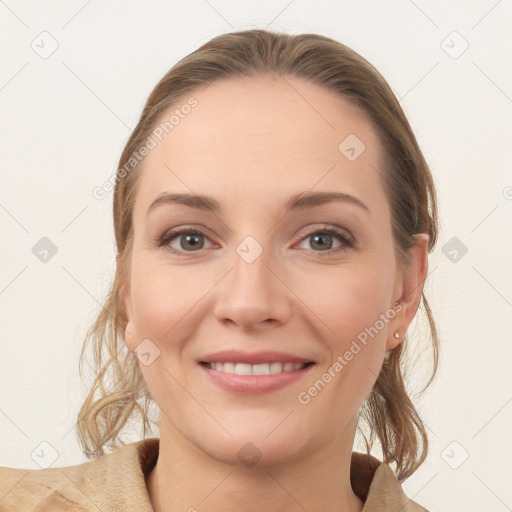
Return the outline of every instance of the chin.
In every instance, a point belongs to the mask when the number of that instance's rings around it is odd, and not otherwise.
[[[233,437],[227,435],[212,436],[211,432],[203,437],[200,443],[196,444],[197,447],[214,460],[221,463],[235,466],[251,468],[256,466],[260,468],[285,463],[304,456],[313,449],[311,440],[304,442],[307,438],[297,430],[283,428],[278,432],[279,428],[272,432],[272,429],[276,427],[277,423],[270,429],[266,424],[264,428],[259,428],[256,424],[243,429],[241,424],[236,432],[230,431]],[[203,443],[206,438],[208,443]]]
[[[251,440],[246,439],[232,439],[223,446],[218,445],[214,446],[205,447],[205,453],[218,462],[229,465],[248,468],[256,467],[260,468],[274,466],[278,464],[286,463],[301,456],[300,449],[293,447],[274,446],[274,444],[260,439]]]

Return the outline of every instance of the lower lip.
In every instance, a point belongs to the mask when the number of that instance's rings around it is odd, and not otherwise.
[[[228,391],[244,394],[260,394],[270,392],[284,387],[300,379],[310,372],[315,365],[313,364],[299,370],[277,373],[279,374],[259,375],[242,375],[226,373],[222,371],[210,369],[200,364],[201,369],[205,372],[215,385]]]

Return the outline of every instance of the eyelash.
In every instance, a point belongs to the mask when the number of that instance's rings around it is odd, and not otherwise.
[[[318,251],[305,249],[307,252],[314,253],[321,256],[326,256],[343,251],[349,248],[354,248],[356,245],[356,240],[345,231],[329,226],[328,227],[317,229],[307,234],[298,241],[300,242],[316,234],[325,234],[332,235],[339,239],[343,245],[334,249],[323,251]],[[172,229],[164,233],[157,242],[158,247],[168,246],[164,248],[179,256],[184,256],[200,251],[179,251],[170,247],[168,244],[174,239],[182,235],[199,235],[208,238],[205,234],[197,230],[189,228],[184,228],[180,229]]]

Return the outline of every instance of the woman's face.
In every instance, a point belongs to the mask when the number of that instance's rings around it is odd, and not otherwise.
[[[134,206],[134,237],[129,277],[124,296],[128,319],[126,341],[131,352],[137,350],[140,369],[161,412],[160,431],[167,430],[219,461],[241,464],[249,456],[269,463],[301,457],[323,447],[331,447],[353,433],[358,411],[378,376],[385,351],[399,343],[392,335],[398,328],[402,337],[417,308],[421,286],[396,266],[389,206],[380,178],[382,151],[372,126],[346,101],[316,85],[297,78],[258,77],[217,82],[193,94],[197,105],[180,110],[188,98],[168,109],[156,124],[169,120],[177,108],[180,113],[167,133],[144,158]],[[303,201],[307,196],[338,193],[341,199]],[[179,202],[162,199],[165,194],[184,194],[191,199]],[[411,302],[411,306],[392,307],[398,300]],[[183,233],[165,236],[172,229]],[[300,361],[310,364],[297,370]],[[196,199],[208,195],[210,202]],[[409,285],[409,297],[402,297]]]

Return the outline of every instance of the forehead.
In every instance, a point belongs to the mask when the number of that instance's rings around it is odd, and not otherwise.
[[[156,122],[155,127],[165,127],[174,112],[173,124],[168,123],[160,140],[154,137],[156,145],[143,160],[136,202],[136,209],[149,204],[156,195],[169,190],[222,196],[231,195],[232,200],[241,200],[248,195],[262,200],[314,189],[325,190],[336,189],[347,193],[366,197],[374,202],[384,200],[378,174],[381,157],[381,148],[373,127],[363,114],[346,99],[320,86],[296,77],[279,77],[259,76],[217,81],[184,97],[164,111]],[[192,96],[196,103],[194,107],[181,109]]]

